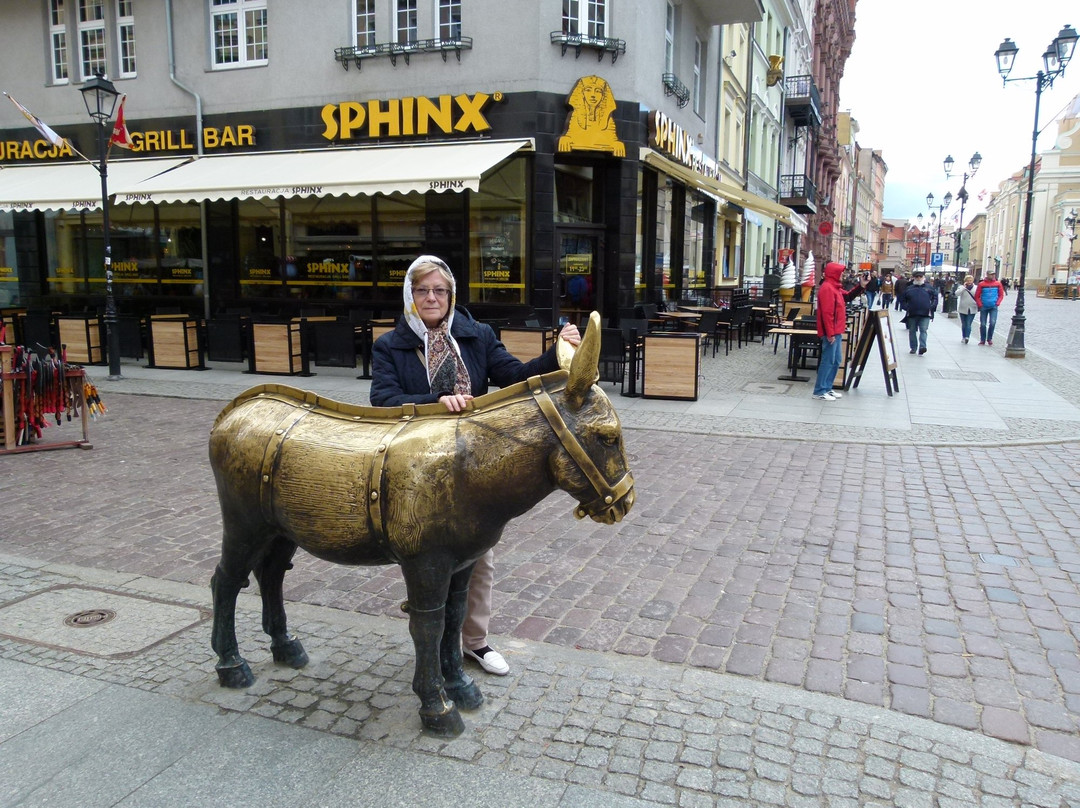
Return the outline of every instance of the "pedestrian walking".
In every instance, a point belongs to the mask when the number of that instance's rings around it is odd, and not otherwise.
[[[957,310],[961,322],[962,334],[962,342],[966,345],[969,341],[972,326],[978,307],[975,295],[974,277],[968,274],[957,290]]]
[[[881,283],[877,269],[872,269],[868,274],[868,279],[865,285],[865,291],[868,309],[873,309],[876,300],[881,288]]]
[[[910,284],[910,280],[901,274],[896,280],[894,285],[895,295],[895,307],[898,311],[902,310],[900,299],[908,285]]]
[[[925,282],[925,274],[920,268],[912,272],[912,283],[904,290],[900,300],[901,306],[906,312],[910,353],[924,355],[927,350],[927,339],[929,323],[933,318],[937,306],[938,296],[936,289]]]
[[[864,275],[859,283],[847,292],[843,290],[841,279],[845,266],[836,262],[828,262],[824,269],[824,278],[817,292],[817,332],[821,341],[820,353],[813,396],[816,400],[835,401],[842,395],[832,389],[842,357],[842,341],[847,322],[846,302],[863,295],[869,279]]]
[[[979,345],[993,345],[993,337],[998,315],[998,309],[1003,301],[1005,290],[1001,283],[997,280],[995,271],[989,270],[976,287],[975,296],[978,307],[980,319],[980,340]]]
[[[881,309],[888,309],[892,306],[895,292],[895,279],[891,270],[887,270],[881,281],[880,293],[881,295]]]

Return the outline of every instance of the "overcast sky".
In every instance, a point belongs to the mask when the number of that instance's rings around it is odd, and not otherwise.
[[[926,194],[934,193],[938,205],[947,191],[956,196],[969,160],[976,150],[984,157],[980,170],[968,184],[970,199],[964,211],[965,224],[986,205],[977,199],[981,191],[994,192],[1001,181],[1029,164],[1035,108],[1035,81],[1011,81],[1003,88],[993,55],[1004,38],[1009,37],[1020,48],[1010,78],[1033,76],[1043,67],[1042,54],[1064,25],[1080,26],[1080,4],[1073,0],[1026,0],[1004,3],[969,0],[914,0],[901,4],[879,0],[857,0],[855,40],[840,87],[840,110],[850,110],[860,127],[857,139],[861,147],[880,150],[888,168],[884,209],[885,218],[912,219],[921,212],[927,215]],[[1050,122],[1080,91],[1080,45],[1065,74],[1041,94],[1039,151],[1051,147],[1058,127]],[[953,178],[947,181],[942,164],[948,154],[954,158]],[[956,201],[945,214],[946,220],[960,211]]]

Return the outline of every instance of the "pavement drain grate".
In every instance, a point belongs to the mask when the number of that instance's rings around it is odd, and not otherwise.
[[[0,637],[95,657],[120,658],[132,656],[208,619],[211,615],[209,611],[179,603],[82,586],[60,585],[0,606]]]
[[[993,374],[988,372],[955,370],[946,370],[932,369],[928,371],[932,378],[947,380],[966,381],[989,382],[998,383],[999,379]]]

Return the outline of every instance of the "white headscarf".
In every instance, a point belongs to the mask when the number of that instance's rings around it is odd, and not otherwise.
[[[409,327],[422,341],[424,348],[424,364],[431,381],[431,361],[429,338],[429,328],[424,324],[414,300],[412,291],[415,275],[426,275],[432,271],[432,266],[444,269],[449,279],[450,293],[448,313],[444,321],[447,339],[454,353],[459,379],[463,375],[463,384],[467,388],[469,379],[458,344],[451,334],[451,330],[455,313],[456,293],[456,281],[447,264],[441,259],[432,255],[420,255],[410,266],[406,274],[403,286],[404,316]]]

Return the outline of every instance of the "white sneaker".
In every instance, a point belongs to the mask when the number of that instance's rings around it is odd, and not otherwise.
[[[463,648],[465,657],[470,658],[477,662],[484,670],[495,675],[504,676],[508,674],[510,669],[502,655],[487,646],[483,648],[475,650]]]
[[[832,393],[827,391],[826,393],[818,395],[817,393],[811,397],[816,400],[831,401],[835,401],[836,397]]]
[[[836,390],[831,390],[830,389],[829,394],[833,396],[834,399],[841,399],[842,397],[842,393]]]

